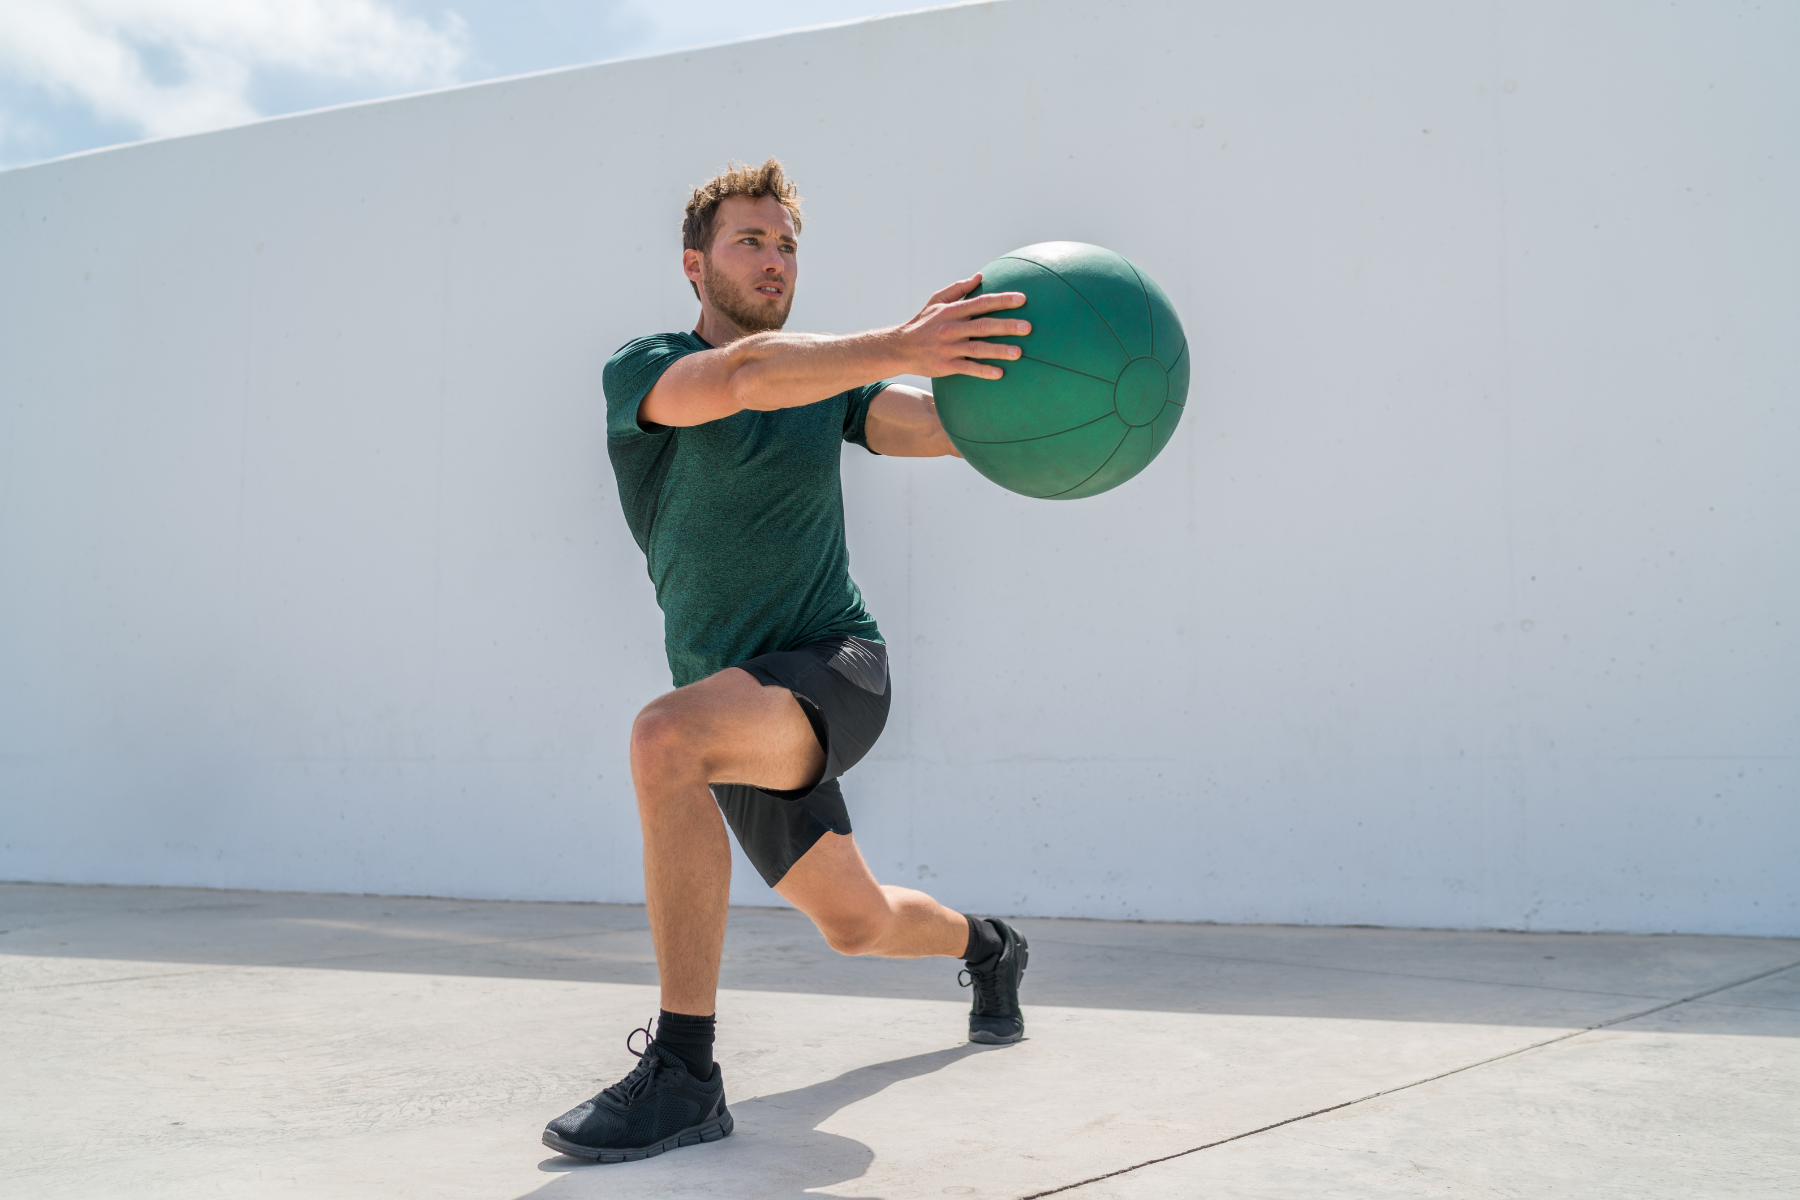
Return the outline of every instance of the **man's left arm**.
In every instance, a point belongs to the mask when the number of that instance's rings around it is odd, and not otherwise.
[[[864,434],[868,448],[880,455],[898,457],[934,457],[950,455],[960,457],[938,418],[932,393],[911,386],[891,384],[879,392],[872,401],[867,415]]]

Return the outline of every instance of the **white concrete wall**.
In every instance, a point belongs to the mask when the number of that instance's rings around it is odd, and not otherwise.
[[[894,648],[898,701],[886,739],[846,788],[876,871],[975,910],[1117,918],[1800,933],[1800,395],[1799,8],[1742,4],[1116,3],[1016,0],[371,104],[0,173],[0,878],[629,901],[642,892],[623,744],[633,711],[666,684],[658,611],[617,505],[603,443],[601,363],[628,336],[692,322],[676,230],[685,189],[731,157],[784,156],[809,201],[795,328],[845,331],[901,319],[940,284],[1019,244],[1063,237],[1110,245],[1154,273],[1182,312],[1197,350],[1190,414],[1166,454],[1138,481],[1097,499],[1050,504],[1004,494],[958,464],[845,457],[854,567]],[[740,866],[738,897],[769,897]]]

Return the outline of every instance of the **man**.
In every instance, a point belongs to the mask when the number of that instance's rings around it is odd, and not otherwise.
[[[631,765],[643,832],[648,916],[659,968],[662,1009],[636,1068],[617,1084],[547,1125],[543,1141],[563,1153],[604,1161],[638,1159],[729,1135],[733,1126],[712,1052],[716,989],[726,920],[730,862],[726,823],[769,886],[812,921],[841,954],[963,958],[973,994],[969,1040],[1006,1045],[1024,1036],[1017,986],[1028,962],[1027,942],[1002,921],[962,915],[917,890],[878,885],[856,846],[838,779],[868,752],[883,728],[892,695],[885,644],[848,572],[839,471],[840,443],[850,440],[881,456],[955,455],[928,391],[883,382],[891,375],[998,377],[1020,349],[982,339],[1029,333],[1027,321],[995,315],[1025,303],[1018,292],[967,298],[980,276],[946,286],[904,324],[843,337],[783,332],[798,272],[799,196],[772,158],[758,168],[735,166],[693,191],[683,226],[683,266],[701,306],[694,332],[650,335],[625,344],[604,368],[609,448],[627,521],[645,555],[665,619],[666,648],[676,689],[645,706],[632,727]]]

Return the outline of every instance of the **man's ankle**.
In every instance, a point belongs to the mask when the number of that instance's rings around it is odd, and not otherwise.
[[[712,1077],[716,1019],[715,1015],[697,1016],[660,1010],[655,1035],[656,1043],[680,1058],[694,1078],[704,1081]]]
[[[967,962],[972,964],[985,962],[1001,954],[1004,948],[1004,941],[997,929],[986,919],[965,915],[969,928],[969,939],[962,957]]]

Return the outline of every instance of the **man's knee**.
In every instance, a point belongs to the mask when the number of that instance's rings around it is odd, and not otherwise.
[[[824,919],[816,922],[829,947],[838,953],[852,956],[869,954],[876,951],[882,942],[892,915],[885,913],[878,914],[865,914]]]
[[[634,774],[659,776],[694,767],[697,758],[698,740],[693,721],[675,705],[659,700],[644,707],[634,721],[631,732],[630,755]]]

